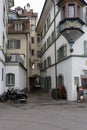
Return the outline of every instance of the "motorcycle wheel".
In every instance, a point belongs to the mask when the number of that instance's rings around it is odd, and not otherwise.
[[[1,102],[6,102],[8,99],[8,97],[6,96],[2,96],[0,99]]]

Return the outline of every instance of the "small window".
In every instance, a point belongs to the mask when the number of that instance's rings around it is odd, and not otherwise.
[[[33,57],[35,54],[35,50],[33,49],[31,51]]]
[[[34,43],[34,37],[31,37],[31,43]]]
[[[87,41],[84,41],[84,54],[87,55]]]
[[[41,51],[37,51],[37,57],[40,57],[41,55]]]
[[[74,4],[69,4],[68,8],[69,10],[69,18],[73,18],[75,14],[75,9]]]
[[[6,85],[9,86],[14,86],[15,84],[15,74],[10,73],[6,75]]]
[[[34,31],[35,31],[35,25],[31,25],[31,30]]]
[[[32,70],[35,70],[35,64],[36,63],[32,62]]]
[[[62,17],[64,20],[65,16],[65,5],[62,9]]]
[[[47,63],[48,61],[47,65],[48,63],[48,68],[51,64],[51,58],[50,55],[47,59]]]
[[[16,23],[15,26],[15,31],[22,31],[22,23]]]
[[[2,80],[3,82],[4,74],[4,69],[2,67]]]
[[[41,68],[41,63],[37,63],[37,70],[40,70]]]
[[[44,68],[46,68],[46,64],[47,64],[45,59],[44,62]]]

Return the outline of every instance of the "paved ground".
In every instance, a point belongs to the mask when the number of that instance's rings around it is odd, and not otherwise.
[[[50,97],[48,98],[46,94],[42,96],[38,94],[36,94],[33,98],[31,94],[26,104],[20,103],[18,102],[14,103],[10,101],[9,101],[5,103],[0,103],[0,130],[87,130],[87,102],[83,103],[72,102],[64,101],[56,101],[51,99]]]

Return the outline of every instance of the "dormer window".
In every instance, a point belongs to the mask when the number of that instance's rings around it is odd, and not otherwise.
[[[69,4],[68,8],[69,12],[69,18],[74,18],[75,16],[75,9],[74,4]]]

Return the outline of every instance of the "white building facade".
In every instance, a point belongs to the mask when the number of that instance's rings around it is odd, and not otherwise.
[[[0,0],[0,13],[1,11],[0,20],[0,95],[5,91],[6,91],[7,88],[12,87],[16,88],[23,89],[26,87],[26,70],[21,62],[24,61],[18,56],[12,56],[12,58],[10,59],[8,58],[11,58],[6,56],[7,52],[7,48],[8,36],[8,9],[14,5],[14,0]],[[9,63],[7,62],[10,61]]]
[[[39,35],[40,33],[41,39],[42,54],[41,57],[42,66],[41,71],[42,83],[42,88],[43,88],[48,91],[53,89],[62,85],[64,85],[66,90],[67,96],[67,100],[71,100],[72,101],[77,99],[77,90],[76,92],[77,85],[82,85],[84,89],[85,92],[87,88],[87,3],[83,0],[73,0],[75,1],[67,0],[46,0],[40,17],[36,30]]]
[[[4,91],[5,87],[5,72],[6,74],[5,67],[5,58],[6,50],[7,36],[7,24],[8,16],[7,18],[8,5],[8,1],[6,0],[0,0],[0,13],[1,11],[0,20],[0,94]]]

